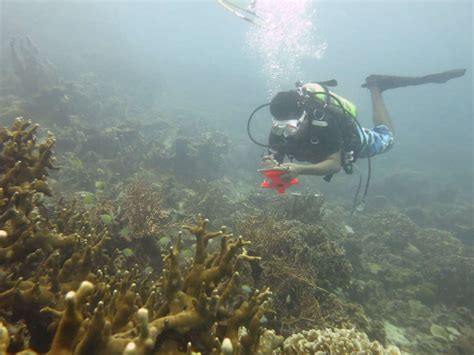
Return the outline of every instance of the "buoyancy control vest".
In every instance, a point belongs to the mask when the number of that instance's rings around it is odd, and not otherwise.
[[[297,87],[303,102],[301,103],[305,110],[311,114],[314,125],[324,125],[325,121],[330,120],[335,120],[341,132],[343,141],[342,158],[343,167],[346,173],[352,173],[352,168],[350,163],[355,161],[364,144],[361,140],[359,132],[360,126],[357,120],[357,107],[349,100],[328,90],[326,86],[319,83],[308,83]],[[353,158],[349,162],[347,158],[349,156]]]

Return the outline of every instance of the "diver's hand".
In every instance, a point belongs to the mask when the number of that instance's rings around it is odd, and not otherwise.
[[[271,155],[266,155],[262,157],[261,164],[262,167],[267,169],[272,168],[278,165],[278,163],[274,158],[274,156],[270,154]]]
[[[296,178],[301,173],[304,165],[291,163],[286,163],[280,165],[273,168],[274,170],[285,171],[286,173],[281,176],[281,179],[286,182],[290,181],[291,179]]]
[[[346,151],[343,156],[345,165],[346,164],[349,164],[353,162],[354,162],[354,151],[350,150],[352,151]]]

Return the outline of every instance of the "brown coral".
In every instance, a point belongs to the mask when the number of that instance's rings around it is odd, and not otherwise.
[[[254,267],[252,273],[258,285],[262,283],[271,285],[276,296],[274,301],[278,310],[278,326],[283,333],[289,334],[294,331],[303,329],[307,326],[350,326],[354,324],[349,316],[351,306],[343,303],[335,296],[334,291],[339,287],[344,288],[348,286],[352,269],[351,265],[345,257],[344,249],[334,242],[328,239],[326,230],[322,227],[314,225],[306,225],[296,221],[277,220],[276,216],[265,214],[261,214],[248,218],[239,225],[239,231],[247,236],[252,242],[252,252],[262,256],[261,268]]]
[[[148,182],[142,177],[136,177],[126,186],[123,207],[125,217],[128,221],[130,232],[130,238],[136,238],[138,239],[153,236],[157,237],[163,228],[165,217],[162,206],[162,197],[157,189],[153,188],[152,184]]]
[[[0,229],[4,230],[7,237],[1,240],[0,255],[0,263],[10,263],[16,260],[23,260],[31,253],[37,250],[44,250],[51,251],[56,248],[62,249],[73,244],[73,237],[59,234],[49,234],[52,227],[41,215],[42,204],[44,195],[52,195],[46,180],[49,169],[56,169],[52,155],[52,151],[55,141],[51,133],[41,144],[36,142],[36,132],[39,125],[32,125],[30,121],[18,117],[10,129],[0,127]]]
[[[140,353],[178,353],[193,349],[205,353],[220,351],[220,344],[226,338],[230,339],[233,349],[242,354],[251,354],[258,347],[261,330],[260,319],[270,311],[268,300],[271,294],[268,289],[257,291],[248,298],[239,298],[238,275],[235,268],[243,261],[256,259],[238,251],[249,242],[244,242],[242,238],[234,239],[224,231],[210,232],[206,228],[208,221],[200,217],[196,226],[185,226],[196,237],[197,245],[193,264],[184,276],[180,264],[180,237],[176,238],[174,245],[165,259],[166,267],[162,277],[155,286],[150,285],[144,295],[138,294],[138,285],[130,284],[128,272],[116,279],[110,278],[108,283],[112,288],[114,284],[121,289],[112,292],[110,287],[103,289],[103,276],[97,279],[96,288],[89,282],[82,283],[77,292],[69,291],[65,297],[65,311],[57,311],[46,307],[43,312],[54,313],[61,316],[52,344],[51,353],[112,354],[125,350]],[[209,240],[216,237],[222,237],[221,250],[215,254],[208,254],[207,247]],[[245,335],[239,335],[239,329],[243,326],[250,330]],[[141,304],[141,298],[148,294],[145,304]],[[159,299],[155,298],[158,290]]]
[[[50,135],[44,143],[37,144],[35,134],[37,126],[28,129],[30,123],[19,118],[11,129],[0,129],[2,168],[0,177],[2,198],[0,234],[3,278],[0,283],[0,309],[13,338],[9,339],[3,329],[1,347],[13,351],[22,351],[28,346],[36,351],[67,354],[157,353],[174,353],[195,351],[217,353],[226,337],[237,353],[253,353],[259,343],[262,316],[271,312],[269,304],[271,293],[266,287],[247,297],[241,290],[238,270],[244,261],[259,259],[246,254],[245,247],[250,243],[235,237],[224,229],[214,232],[208,231],[208,220],[198,216],[197,224],[184,226],[196,238],[196,249],[192,263],[187,269],[185,259],[181,254],[181,236],[177,237],[173,246],[164,258],[165,268],[148,274],[143,271],[147,265],[141,262],[127,271],[113,269],[116,255],[109,230],[102,225],[92,226],[89,213],[82,213],[78,202],[60,205],[60,211],[52,211],[53,219],[39,210],[44,209],[42,194],[48,191],[46,183],[47,170],[52,168],[52,147],[55,141]],[[207,249],[213,238],[221,238],[221,248],[214,253]],[[238,333],[243,326],[249,330],[247,334]],[[153,275],[162,274],[157,281]]]

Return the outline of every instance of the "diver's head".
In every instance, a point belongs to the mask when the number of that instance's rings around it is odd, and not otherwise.
[[[272,132],[277,135],[281,135],[287,137],[295,137],[299,135],[306,120],[306,113],[300,104],[300,95],[294,90],[290,91],[285,91],[277,93],[270,102],[270,112],[273,117],[272,122]]]

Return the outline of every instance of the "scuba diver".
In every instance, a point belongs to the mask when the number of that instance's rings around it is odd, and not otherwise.
[[[382,94],[386,90],[415,85],[431,83],[442,83],[465,74],[466,69],[457,69],[420,77],[408,77],[381,75],[369,75],[362,87],[369,89],[372,101],[374,129],[362,128],[357,119],[357,110],[354,104],[344,98],[333,93],[326,87],[338,85],[335,80],[317,83],[297,83],[296,90],[278,92],[272,99],[270,103],[259,106],[250,116],[247,128],[250,138],[259,145],[269,148],[268,155],[263,156],[262,163],[266,169],[282,171],[282,180],[288,181],[299,175],[309,175],[324,176],[326,181],[330,181],[331,177],[342,169],[348,174],[352,173],[353,163],[359,158],[369,158],[369,176],[364,194],[364,199],[367,192],[370,175],[370,158],[385,153],[394,146],[394,125],[386,107]],[[252,138],[249,127],[252,117],[258,110],[269,105],[272,118],[272,125],[268,144],[260,144]],[[289,162],[284,163],[285,156],[289,158]],[[307,163],[294,163],[294,160]]]

